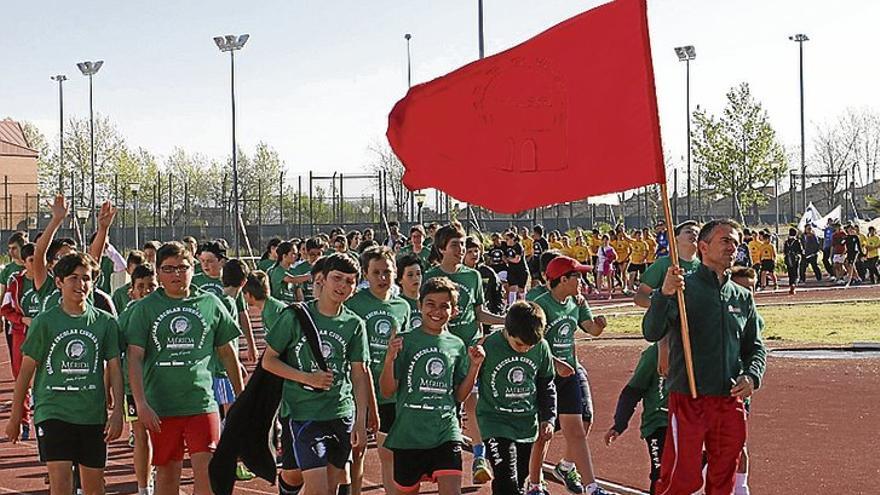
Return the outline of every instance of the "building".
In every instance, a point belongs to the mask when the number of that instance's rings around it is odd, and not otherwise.
[[[35,210],[38,203],[37,194],[38,184],[37,165],[39,156],[38,151],[32,148],[27,141],[21,125],[15,121],[7,118],[0,121],[0,229],[8,231],[10,230],[27,229],[28,225],[35,225],[37,216]]]

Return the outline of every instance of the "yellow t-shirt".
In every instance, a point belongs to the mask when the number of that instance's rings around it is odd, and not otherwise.
[[[591,235],[588,239],[588,245],[590,253],[590,256],[598,256],[598,251],[602,244],[602,242],[600,238]]]
[[[647,256],[648,248],[648,244],[643,240],[634,240],[629,243],[631,251],[631,262],[634,264],[644,264],[646,260]]]
[[[559,241],[554,241],[548,244],[550,249],[562,251],[563,247],[563,244]]]
[[[865,252],[866,248],[867,241],[867,237],[864,233],[860,233],[858,234],[857,234],[859,238],[862,251]]]
[[[611,240],[610,243],[617,254],[617,261],[621,263],[627,262],[630,257],[630,244],[628,240],[623,239]]]
[[[648,250],[646,260],[649,263],[653,263],[656,259],[656,251],[657,245],[656,241],[653,237],[649,237],[643,242],[646,242]]]
[[[880,253],[880,236],[875,235],[871,236],[867,236],[864,246],[866,250],[866,258],[873,258],[878,257],[878,253]]]
[[[760,261],[771,260],[775,260],[776,256],[776,252],[775,248],[771,242],[767,242],[765,243],[761,243],[760,250]]]
[[[525,237],[527,238],[522,239],[522,243],[524,250],[525,255],[529,257],[533,256],[533,239],[529,237]]]
[[[571,247],[571,257],[572,257],[580,262],[587,262],[590,256],[590,249],[586,246],[576,245]]]
[[[749,254],[753,264],[758,264],[761,258],[761,252],[763,244],[762,242],[756,239],[754,239],[748,243]]]

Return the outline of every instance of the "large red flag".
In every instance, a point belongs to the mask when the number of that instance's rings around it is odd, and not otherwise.
[[[427,83],[415,86],[396,104],[389,117],[388,140],[405,167],[404,183],[409,189],[438,188],[458,199],[506,214],[540,206],[579,199],[665,181],[645,0],[615,0],[565,21],[511,49],[473,63]]]

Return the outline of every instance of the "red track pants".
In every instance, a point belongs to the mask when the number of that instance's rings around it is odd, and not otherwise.
[[[669,422],[662,460],[660,479],[657,484],[656,493],[660,495],[689,495],[702,488],[702,455],[705,447],[708,461],[705,490],[706,495],[732,495],[737,463],[747,435],[745,408],[741,399],[732,397],[703,396],[693,400],[689,395],[672,392],[668,400]]]
[[[10,350],[11,365],[13,377],[17,379],[22,365],[22,355],[21,348],[27,335],[23,333],[13,332],[12,335],[12,346]],[[25,396],[24,401],[23,408],[22,423],[29,422],[31,417],[30,399],[30,392],[29,389]]]

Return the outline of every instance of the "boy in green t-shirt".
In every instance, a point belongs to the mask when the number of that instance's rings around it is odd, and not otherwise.
[[[607,325],[604,316],[594,317],[586,302],[579,303],[577,297],[580,293],[583,274],[589,273],[592,268],[566,256],[559,256],[548,263],[545,273],[549,292],[537,298],[534,302],[543,308],[547,321],[546,339],[550,346],[557,374],[556,381],[559,424],[565,443],[565,454],[553,471],[554,476],[565,485],[570,492],[591,495],[605,495],[605,491],[599,487],[595,479],[587,437],[593,418],[592,400],[586,370],[578,363],[575,345],[575,333],[579,328],[594,336],[599,336]],[[535,447],[545,448],[544,442],[539,439]],[[581,483],[581,474],[587,481],[586,485]]]
[[[115,289],[112,294],[112,301],[117,312],[121,313],[127,306],[130,300],[129,293],[133,280]],[[126,270],[129,276],[133,278],[133,273],[136,267],[141,265],[146,262],[145,256],[143,252],[139,250],[133,250],[129,252],[126,260],[127,266]]]
[[[131,426],[131,436],[129,442],[134,447],[133,460],[139,495],[147,495],[150,491],[152,469],[150,465],[150,459],[152,455],[152,446],[146,429],[142,422],[138,421],[136,404],[132,395],[129,382],[124,372],[124,388],[125,392],[124,415],[125,419]],[[158,288],[158,283],[153,265],[145,262],[134,268],[131,272],[131,281],[126,296],[128,303],[124,306],[118,307],[120,327],[120,335],[119,339],[123,368],[127,367],[124,354],[127,349],[127,340],[124,330],[131,315],[131,310],[135,303],[153,292]]]
[[[120,400],[123,394],[123,383],[119,360],[118,325],[114,317],[88,304],[88,297],[98,273],[98,265],[90,255],[76,254],[64,258],[55,265],[54,283],[60,288],[63,297],[59,305],[35,317],[22,347],[23,357],[22,368],[15,385],[12,413],[5,433],[12,442],[17,442],[21,433],[22,405],[24,396],[32,378],[34,382],[35,421],[40,457],[47,465],[51,493],[71,493],[73,489],[72,465],[78,465],[83,490],[87,493],[102,493],[107,452],[107,443],[119,437],[122,430],[122,409],[115,407],[108,420],[105,390],[105,371],[108,376],[113,398]]]
[[[375,430],[378,420],[369,369],[369,352],[364,321],[342,304],[352,295],[357,284],[359,265],[348,256],[334,253],[324,258],[322,273],[323,286],[317,299],[306,303],[305,308],[317,330],[317,342],[312,341],[320,350],[327,369],[322,369],[311,350],[310,340],[292,311],[284,311],[272,331],[266,335],[267,346],[262,359],[263,369],[285,379],[281,399],[290,413],[290,429],[297,433],[293,439],[293,447],[304,481],[301,493],[305,495],[323,495],[336,492],[352,450],[366,445],[368,429]]]
[[[556,396],[552,355],[547,341],[543,339],[546,318],[542,309],[533,302],[518,301],[511,305],[506,316],[505,329],[487,336],[482,344],[486,354],[479,378],[480,397],[477,406],[477,418],[494,474],[492,489],[493,494],[528,495],[549,495],[542,483],[542,468],[544,452],[531,448],[539,436],[546,442],[552,437],[556,413]],[[528,491],[524,490],[525,477],[529,478]]]
[[[291,272],[291,268],[293,264],[297,259],[298,253],[296,245],[289,241],[283,241],[274,249],[277,259],[266,272],[269,282],[272,296],[286,305],[296,301],[297,293],[296,277]]]
[[[438,229],[435,238],[435,245],[441,256],[440,264],[428,270],[424,276],[425,282],[435,277],[446,277],[456,285],[458,292],[457,314],[449,324],[450,333],[460,338],[468,346],[474,345],[482,336],[482,329],[480,323],[492,325],[500,325],[504,323],[504,319],[483,309],[484,298],[482,287],[482,278],[479,272],[463,264],[466,235],[460,224],[454,223]],[[476,415],[477,393],[469,395],[464,405],[464,410],[468,420],[465,424],[465,434],[476,442],[473,446],[474,461],[472,467],[472,476],[474,484],[483,484],[493,479],[489,462],[485,459],[484,450],[478,425],[473,419]]]
[[[154,450],[151,463],[156,467],[156,494],[177,494],[185,449],[189,452],[193,470],[194,490],[198,493],[210,493],[208,466],[220,435],[220,419],[212,388],[212,376],[209,366],[211,356],[215,353],[227,372],[235,393],[239,395],[243,386],[238,356],[233,344],[241,335],[238,326],[217,296],[192,288],[193,256],[181,242],[168,242],[157,251],[158,276],[161,287],[133,305],[125,330],[130,384],[139,419],[149,431]]]
[[[313,293],[313,279],[311,273],[312,268],[318,259],[324,255],[324,252],[327,247],[327,242],[321,237],[317,236],[309,239],[305,242],[305,260],[294,265],[289,272],[292,277],[293,283],[298,284],[296,301],[307,301],[311,300],[315,297]]]
[[[370,355],[370,368],[374,381],[374,388],[378,388],[378,378],[381,374],[388,343],[392,334],[401,335],[411,330],[409,320],[410,306],[403,298],[390,294],[395,276],[394,252],[386,246],[376,246],[365,250],[360,259],[364,277],[369,285],[359,291],[344,304],[365,321]],[[378,397],[379,429],[377,436],[377,446],[382,468],[383,484],[387,492],[393,491],[393,453],[384,447],[384,441],[395,419],[395,397],[388,398]],[[363,474],[363,463],[364,449],[355,449],[352,467],[352,488],[355,493],[359,493]]]
[[[386,398],[397,396],[397,415],[384,445],[394,452],[394,482],[398,491],[403,494],[418,493],[423,477],[436,481],[440,495],[461,494],[462,469],[461,452],[462,436],[457,415],[458,404],[465,401],[471,392],[486,354],[478,343],[468,349],[461,340],[449,332],[448,324],[457,311],[458,288],[447,277],[435,277],[425,282],[420,293],[422,326],[402,336],[394,336],[389,344],[380,380],[381,395]]]
[[[400,296],[410,305],[410,328],[415,329],[421,326],[422,320],[418,302],[419,298],[419,290],[422,284],[422,273],[421,262],[417,256],[411,254],[397,258],[397,277],[396,282],[400,288]]]

